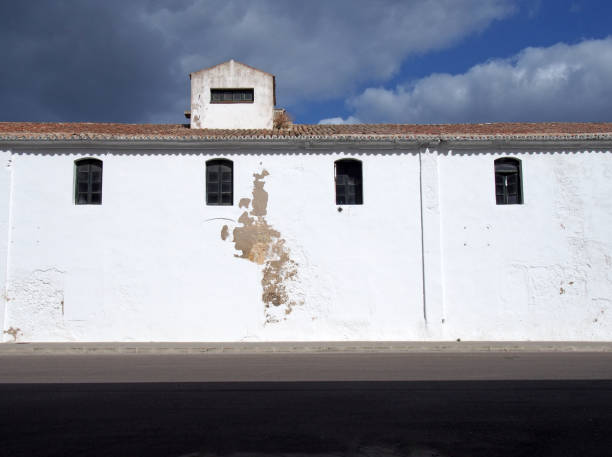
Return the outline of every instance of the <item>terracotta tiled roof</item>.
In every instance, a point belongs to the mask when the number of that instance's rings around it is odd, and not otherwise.
[[[332,140],[349,139],[441,139],[445,140],[522,139],[612,139],[612,123],[507,123],[423,125],[413,124],[368,124],[346,125],[317,125],[295,124],[284,130],[244,129],[229,130],[223,129],[190,129],[189,126],[178,124],[130,124],[108,123],[44,123],[22,122],[0,122],[0,140],[8,141],[31,140],[110,140],[138,141],[192,140],[273,139],[328,139]]]

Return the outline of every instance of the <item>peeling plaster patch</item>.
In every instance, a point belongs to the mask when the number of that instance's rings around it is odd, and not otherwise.
[[[229,234],[229,229],[227,225],[223,225],[221,232],[221,239],[224,241],[228,238]]]
[[[290,314],[295,303],[294,301],[290,300],[286,285],[288,281],[293,281],[297,278],[298,272],[297,268],[298,264],[289,257],[289,250],[286,248],[284,240],[279,240],[272,245],[271,249],[274,259],[269,259],[264,266],[262,283],[264,292],[262,297],[267,306],[271,305],[278,306],[282,304],[287,304],[285,313]]]
[[[267,258],[270,245],[276,240],[280,238],[280,233],[272,228],[263,217],[254,218],[249,216],[247,210],[239,217],[238,222],[243,226],[234,228],[233,233],[234,240],[236,250],[242,251],[242,255],[235,255],[238,257],[244,258],[261,265]]]
[[[253,208],[250,214],[257,217],[262,217],[266,215],[267,211],[268,193],[264,189],[265,181],[262,180],[270,174],[265,169],[259,174],[254,174],[254,185],[252,193],[253,195],[252,206]]]
[[[251,199],[247,198],[241,198],[239,201],[239,208],[243,208],[248,209],[251,201]]]
[[[265,169],[260,173],[254,173],[252,200],[245,198],[240,200],[240,206],[246,205],[247,211],[243,212],[238,221],[242,225],[233,229],[233,241],[237,250],[243,253],[235,256],[246,259],[263,267],[261,284],[263,289],[262,300],[265,306],[265,313],[266,323],[279,322],[292,312],[294,306],[304,304],[303,294],[299,292],[297,285],[299,281],[298,263],[291,259],[291,253],[279,231],[275,230],[265,219],[267,213],[268,193],[264,190],[265,183],[264,178],[270,174]],[[253,207],[249,214],[249,206]]]
[[[13,342],[16,342],[18,337],[18,334],[22,334],[21,329],[19,328],[9,327],[9,329],[2,332],[5,334],[7,334],[13,337]]]

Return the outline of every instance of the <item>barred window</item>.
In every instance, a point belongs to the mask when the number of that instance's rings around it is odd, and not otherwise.
[[[501,158],[494,161],[495,175],[495,186],[496,204],[500,205],[513,204],[523,204],[521,169],[521,164],[518,159],[510,158]]]
[[[354,159],[343,159],[335,161],[336,205],[359,205],[363,204],[362,175],[362,165],[361,161]]]
[[[76,175],[75,184],[75,204],[102,204],[102,171],[103,165],[101,160],[95,159],[81,159],[74,162]]]
[[[247,89],[211,89],[211,103],[252,103],[254,100],[254,88],[249,88]]]
[[[226,159],[214,159],[206,162],[206,201],[207,205],[233,205],[233,162]]]

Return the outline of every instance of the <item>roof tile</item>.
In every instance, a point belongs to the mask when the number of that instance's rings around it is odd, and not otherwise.
[[[132,124],[110,123],[64,123],[0,122],[0,140],[69,140],[73,139],[102,140],[206,140],[279,138],[327,138],[332,139],[351,138],[370,139],[393,138],[420,139],[424,138],[455,139],[507,139],[512,138],[535,139],[545,139],[550,138],[561,139],[612,138],[612,123],[492,123],[470,124],[367,124],[321,125],[293,124],[289,129],[190,129],[188,125],[178,124]]]

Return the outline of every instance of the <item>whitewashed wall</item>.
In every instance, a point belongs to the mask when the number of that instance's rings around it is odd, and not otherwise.
[[[109,151],[94,149],[87,151],[20,152],[0,157],[7,168],[0,170],[0,249],[8,277],[3,341],[233,341],[318,340],[528,340],[609,340],[612,333],[612,201],[612,165],[610,152],[450,151],[341,151],[209,152]],[[493,171],[494,158],[514,155],[522,161],[525,205],[495,206]],[[234,206],[228,207],[205,206],[205,160],[224,156],[234,161]],[[334,161],[345,156],[363,160],[364,205],[336,207],[334,192]],[[74,205],[74,159],[95,156],[103,161],[103,205]],[[241,257],[233,241],[233,229],[246,227],[238,219],[246,210],[248,218],[266,229],[256,234],[269,251],[262,264]],[[242,198],[252,198],[255,182],[262,183],[268,198],[265,215],[258,219],[239,204]],[[280,284],[288,299],[278,306],[264,304],[261,293]],[[265,276],[278,267],[272,281]],[[222,240],[224,224],[230,236]],[[278,265],[279,253],[288,257]]]
[[[10,212],[12,160],[11,153],[8,151],[0,151],[0,292],[2,295],[0,302],[0,323],[4,323],[5,311],[7,279],[7,270],[9,255],[9,233],[11,210]],[[9,335],[13,332],[4,326],[3,331],[7,331],[10,333],[3,333],[3,335]]]
[[[444,338],[472,340],[612,340],[612,157],[609,151],[560,150],[548,151],[530,150],[503,150],[492,153],[464,151],[447,151],[439,156],[440,207],[443,221],[441,246],[444,282]],[[524,205],[495,205],[493,163],[498,157],[515,157],[522,162]]]
[[[106,340],[162,341],[403,339],[423,337],[418,155],[360,155],[366,179],[363,205],[336,210],[334,191],[334,160],[345,154],[173,154],[145,153],[101,153],[17,154],[13,156],[13,222],[9,292],[4,327],[19,329],[19,341]],[[262,298],[262,273],[265,266],[237,256],[231,233],[244,209],[237,206],[242,197],[252,198],[254,175],[265,170],[270,174],[264,178],[268,200],[266,220],[284,242],[292,261],[297,264],[297,275],[283,282],[295,305],[287,315],[287,305],[265,308]],[[235,172],[234,207],[205,206],[205,160],[219,156],[233,159]],[[73,205],[73,160],[83,157],[97,157],[103,160],[103,205]],[[228,225],[230,236],[224,242],[220,236],[224,225]]]

